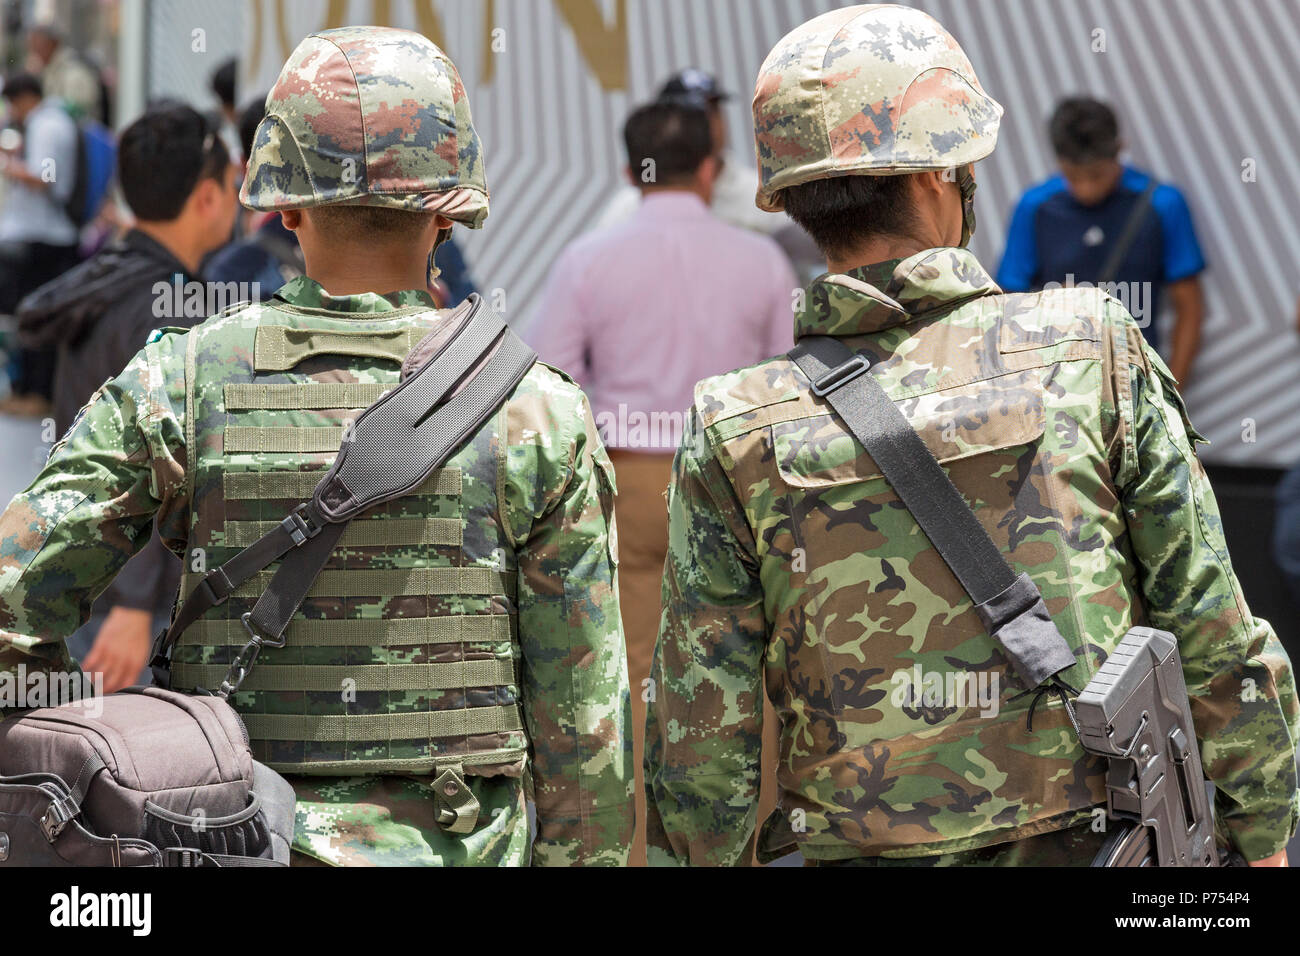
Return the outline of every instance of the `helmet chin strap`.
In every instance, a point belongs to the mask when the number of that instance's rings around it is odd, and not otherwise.
[[[963,249],[967,246],[975,230],[976,224],[973,200],[976,186],[970,164],[965,164],[957,170],[957,182],[961,193],[963,217],[961,238],[958,245]]]
[[[448,227],[439,231],[432,247],[428,255],[427,264],[427,285],[431,288],[440,274],[440,270],[435,264],[435,255],[438,248],[451,236],[452,228]]]

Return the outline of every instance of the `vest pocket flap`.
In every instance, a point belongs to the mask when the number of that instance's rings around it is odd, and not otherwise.
[[[897,401],[900,410],[918,432],[931,452],[942,464],[1003,449],[1031,444],[1042,436],[1045,426],[1044,392],[1036,370],[1025,370]],[[882,478],[879,467],[838,418],[828,411],[772,425],[773,446],[781,478],[790,487],[815,488]]]

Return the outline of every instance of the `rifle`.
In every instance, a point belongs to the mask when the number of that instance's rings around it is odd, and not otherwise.
[[[1107,758],[1107,814],[1116,824],[1092,864],[1096,867],[1163,866],[1220,866],[1214,843],[1213,784],[1204,779],[1176,639],[1167,632],[1145,627],[1132,627],[1073,703],[1080,740],[1086,752]]]

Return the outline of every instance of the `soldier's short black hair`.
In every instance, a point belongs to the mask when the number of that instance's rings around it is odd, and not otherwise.
[[[221,63],[213,73],[210,82],[210,88],[224,106],[232,109],[236,102],[237,59],[229,58]]]
[[[147,111],[124,130],[119,141],[117,164],[118,179],[125,199],[137,219],[144,221],[169,221],[175,219],[198,184],[208,178],[222,181],[230,162],[229,152],[220,137],[200,113],[188,106],[170,103]]]
[[[787,214],[807,232],[825,256],[833,259],[849,254],[867,240],[879,236],[895,236],[904,234],[913,226],[915,214],[905,176],[843,175],[790,186],[780,191]]]
[[[1119,130],[1116,114],[1109,105],[1098,100],[1086,97],[1071,97],[1062,100],[1055,109],[1049,122],[1049,135],[1055,154],[1059,159],[1074,163],[1082,163],[1115,158],[1119,152]]]
[[[43,97],[43,87],[39,77],[29,72],[22,71],[9,74],[4,81],[2,94],[3,98],[10,101],[24,95],[34,95],[38,98]]]
[[[318,228],[335,236],[348,238],[353,242],[375,240],[386,242],[395,240],[414,241],[436,213],[431,211],[412,211],[372,205],[343,205],[333,204],[311,208],[309,212]]]
[[[634,110],[625,122],[623,134],[629,168],[636,182],[646,185],[677,185],[690,179],[713,152],[712,135],[708,111],[702,104],[691,101],[653,101]]]

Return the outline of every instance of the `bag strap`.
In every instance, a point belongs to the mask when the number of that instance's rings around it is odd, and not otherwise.
[[[351,519],[368,508],[406,493],[423,482],[493,415],[536,361],[536,354],[475,294],[460,327],[424,364],[360,415],[345,433],[344,441],[330,470],[317,485],[311,500],[299,505],[276,528],[201,579],[191,591],[169,628],[156,640],[151,664],[158,686],[170,686],[170,651],[186,628],[212,608],[221,605],[241,585],[279,559],[281,563],[255,607],[240,618],[251,639],[237,655],[217,695],[227,698],[247,676],[262,646],[284,646],[284,632]]]
[[[1032,579],[1011,567],[929,449],[870,372],[870,361],[831,336],[802,337],[789,355],[811,381],[814,394],[826,400],[869,454],[975,604],[975,609],[991,636],[997,641],[1027,689],[1032,690],[1045,683],[1052,690],[1070,689],[1057,675],[1075,664],[1074,654],[1052,620]]]
[[[1152,177],[1127,219],[1120,235],[1108,254],[1099,273],[1096,284],[1100,285],[1112,282],[1117,274],[1125,257],[1135,241],[1149,209],[1158,184],[1154,177]]]

